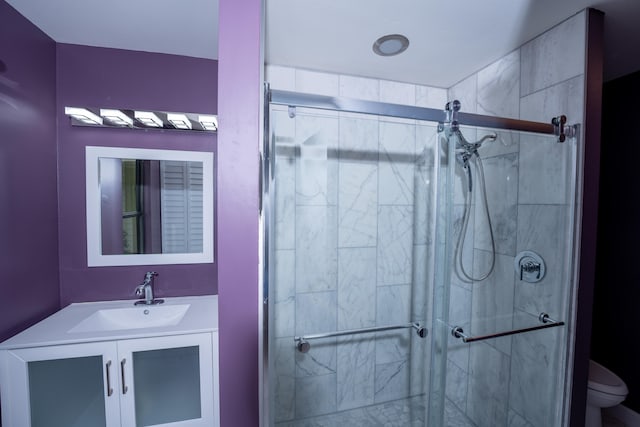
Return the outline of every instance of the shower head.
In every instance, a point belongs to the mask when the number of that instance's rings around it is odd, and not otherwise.
[[[452,133],[457,136],[456,148],[460,148],[464,149],[468,151],[476,151],[486,140],[495,141],[497,138],[497,134],[495,133],[488,134],[484,136],[479,140],[472,143],[467,140],[459,129],[457,129]]]

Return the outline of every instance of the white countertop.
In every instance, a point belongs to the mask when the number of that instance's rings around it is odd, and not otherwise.
[[[36,324],[0,344],[0,350],[102,341],[108,341],[159,336],[178,335],[182,334],[214,331],[218,329],[218,295],[204,296],[165,298],[162,306],[185,304],[189,304],[189,308],[180,322],[175,325],[132,329],[124,329],[105,331],[79,332],[68,332],[98,310],[134,307],[135,300],[125,300],[101,302],[73,303]],[[154,306],[139,305],[140,310],[153,310]]]

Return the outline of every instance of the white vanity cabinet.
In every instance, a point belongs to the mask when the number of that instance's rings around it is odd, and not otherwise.
[[[2,406],[2,427],[123,427],[146,426],[219,427],[218,366],[218,328],[171,335],[164,330],[139,332],[136,337],[126,338],[127,334],[119,333],[119,339],[85,342],[58,343],[56,339],[49,345],[21,345],[17,348],[8,348],[11,339],[0,347],[0,402]]]

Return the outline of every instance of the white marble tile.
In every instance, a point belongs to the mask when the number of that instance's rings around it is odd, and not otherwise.
[[[296,211],[296,292],[303,292],[327,290],[335,290],[337,285],[337,211],[336,207],[314,206],[297,206]]]
[[[477,113],[491,116],[506,117],[515,119],[519,118],[520,95],[519,91],[520,71],[520,51],[516,50],[494,62],[477,73]]]
[[[380,96],[379,81],[375,79],[352,76],[344,75],[339,75],[339,95],[342,97],[373,101],[379,101]]]
[[[410,321],[411,297],[411,285],[398,285],[396,286],[378,286],[377,291],[376,314],[376,326],[383,326],[408,323]],[[405,329],[376,333],[376,363],[378,364],[391,362],[408,359],[410,351],[410,335],[411,331]]]
[[[307,417],[335,412],[337,408],[336,391],[336,374],[325,375],[301,378],[296,378],[296,394],[295,399],[296,413],[296,417]]]
[[[380,153],[379,176],[379,205],[413,205],[414,180],[415,148],[416,129],[414,125],[395,123],[380,122],[380,143],[379,147]]]
[[[380,80],[380,101],[386,103],[415,106],[416,100],[416,86],[413,84],[398,82],[384,80]]]
[[[471,331],[471,316],[472,294],[470,290],[454,285],[450,286],[450,299],[448,311],[449,313],[449,323],[452,327],[457,326],[461,327],[466,332]],[[469,365],[469,345],[458,339],[448,333],[446,334],[447,344],[447,359],[464,371],[468,373]]]
[[[491,238],[492,229],[496,253],[515,256],[516,242],[517,210],[518,196],[518,156],[514,153],[484,159],[483,164],[485,183],[484,188],[489,209],[490,224],[488,222],[481,179],[481,175],[475,174],[475,203],[474,244],[476,248],[492,251]]]
[[[275,249],[295,249],[295,202],[296,180],[295,130],[295,120],[290,119],[286,112],[274,111],[272,115],[272,126],[274,131],[276,148],[275,163],[275,186],[274,190],[275,206]]]
[[[532,425],[526,420],[517,413],[511,409],[510,408],[508,415],[508,422],[507,427],[535,427]]]
[[[449,323],[460,326],[470,324],[471,320],[472,299],[473,295],[471,290],[463,287],[452,285],[450,289],[449,316]],[[466,365],[462,365],[462,366],[466,369]]]
[[[298,293],[296,296],[296,311],[298,315],[296,318],[296,335],[314,334],[319,333],[336,331],[337,323],[337,296],[335,291],[328,291],[324,292],[316,292]]]
[[[309,93],[327,96],[339,96],[339,76],[335,74],[306,70],[296,69],[295,82],[295,88],[297,92]]]
[[[560,425],[560,420],[556,418],[561,413],[563,382],[562,366],[559,355],[560,350],[564,341],[564,328],[552,328],[514,336],[511,361],[510,388],[509,405],[517,412],[534,426],[551,426]],[[524,316],[517,316],[516,327],[531,326],[535,318],[524,320]]]
[[[340,247],[368,247],[375,246],[377,242],[378,168],[376,164],[364,164],[340,162],[339,170],[338,211],[339,218],[338,243]]]
[[[461,107],[460,111],[464,113],[476,113],[477,105],[477,74],[474,74],[469,77],[452,86],[448,91],[448,101],[452,101],[457,100],[461,102]]]
[[[416,88],[413,84],[382,80],[380,82],[380,102],[401,105],[415,106]],[[412,125],[417,122],[413,119],[401,118],[386,116],[380,116],[379,118],[381,122],[391,122]]]
[[[426,167],[435,167],[436,157],[438,153],[438,131],[437,126],[420,122],[421,123],[416,125],[416,153],[417,157],[416,162],[420,165]]]
[[[412,262],[413,206],[379,206],[378,211],[378,241],[377,252],[378,256],[377,273],[377,285],[387,285],[406,284],[410,283],[412,276]]]
[[[532,283],[521,281],[517,276],[515,294],[515,307],[536,316],[543,312],[549,313],[552,317],[557,318],[564,316],[566,311],[570,264],[566,258],[568,251],[567,245],[572,245],[571,231],[567,227],[568,207],[563,205],[520,205],[518,211],[518,251],[529,250],[538,253],[545,261],[546,273],[540,282]]]
[[[446,388],[446,397],[459,408],[463,409],[466,408],[467,389],[468,379],[468,374],[449,360],[447,363]]]
[[[337,304],[335,291],[325,292],[299,293],[296,298],[296,335],[301,335],[336,331]],[[296,372],[296,377],[303,377],[334,374],[337,368],[336,341],[334,337],[322,340],[315,340],[310,351],[306,353],[295,352]]]
[[[361,338],[344,338],[339,340],[337,351],[338,355],[337,388],[337,410],[343,410],[374,404],[375,355],[375,342],[373,339]]]
[[[295,333],[295,251],[291,250],[275,250],[275,283],[272,284],[275,301],[274,308],[274,328],[273,332],[275,337],[293,337]]]
[[[506,425],[509,394],[509,383],[510,361],[508,357],[485,343],[478,343],[470,348],[470,377],[467,394],[467,416],[479,426],[499,426]]]
[[[585,63],[586,21],[585,12],[581,12],[565,21],[522,46],[521,50],[522,68],[521,92],[523,96],[584,73]]]
[[[552,118],[561,115],[567,116],[568,124],[578,123],[582,123],[583,119],[584,93],[584,77],[581,75],[521,98],[520,111],[520,118],[524,120],[539,121],[539,122],[550,123]]]
[[[447,89],[429,86],[416,85],[415,105],[421,107],[431,108],[433,109],[444,110],[446,102],[448,101],[447,96]]]
[[[513,328],[514,296],[514,278],[513,257],[496,254],[494,270],[486,280],[473,283],[473,295],[471,329],[472,335],[486,335],[509,330]],[[474,260],[474,275],[479,277],[489,271],[492,258],[491,252],[476,250]],[[490,340],[488,344],[508,355],[511,351],[511,336]]]
[[[293,68],[274,65],[267,65],[265,71],[265,79],[270,85],[270,89],[289,91],[295,91],[295,76],[296,70]]]
[[[365,328],[375,326],[376,322],[376,265],[377,257],[376,248],[344,248],[339,250],[338,265],[338,330]]]
[[[339,121],[339,137],[340,161],[348,162],[371,163],[377,162],[379,157],[379,125],[377,120],[365,115],[359,115],[351,117],[341,117]]]
[[[450,427],[478,427],[471,422],[460,409],[458,409],[450,400],[446,400],[445,404],[444,421],[443,426]],[[496,427],[495,425],[490,427]]]
[[[487,139],[478,151],[479,154],[483,160],[491,157],[503,155],[511,153],[517,153],[520,148],[521,133],[517,131],[513,131],[492,129],[478,129],[477,137],[481,138],[486,135],[492,134],[496,135],[496,139],[492,141]]]
[[[544,137],[529,135],[522,135],[520,151],[520,162],[518,182],[519,188],[519,204],[562,204],[570,202],[570,197],[573,193],[573,189],[575,177],[569,176],[569,172],[573,170],[573,155],[574,145],[569,143],[561,144],[557,143],[554,137]]]
[[[295,347],[292,338],[281,338],[274,340],[275,348],[272,354],[274,362],[275,378],[274,395],[275,417],[276,421],[289,420],[294,418],[295,414],[295,364],[294,357]]]
[[[297,161],[296,178],[296,205],[316,205],[337,204],[337,184],[338,160],[329,154],[338,148],[339,126],[339,118],[299,115],[296,119],[296,143],[300,153],[300,157]]]
[[[570,141],[557,144],[555,136],[536,136],[523,134],[520,139],[519,180],[519,204],[554,204],[570,202],[574,180],[573,173],[576,142]],[[567,115],[569,123],[578,123],[582,121],[583,77],[573,79],[523,98],[521,102],[521,115],[526,119],[546,122],[550,122],[552,116],[563,114]]]
[[[374,400],[378,402],[388,401],[397,399],[407,397],[409,390],[409,366],[407,360],[382,364],[376,364]]]
[[[377,121],[347,118],[340,118],[340,150],[338,199],[339,209],[339,246],[345,247],[375,246],[377,238],[378,166],[378,125]]]

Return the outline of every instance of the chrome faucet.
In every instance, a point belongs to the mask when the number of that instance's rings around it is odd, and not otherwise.
[[[141,297],[144,295],[144,300],[135,301],[135,305],[149,305],[160,304],[165,301],[162,299],[154,299],[153,292],[153,283],[154,277],[159,274],[156,272],[146,272],[145,277],[143,282],[136,287],[135,291],[135,295]]]

